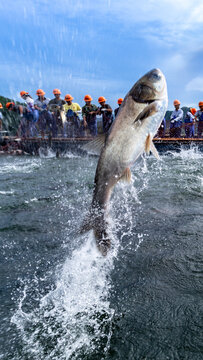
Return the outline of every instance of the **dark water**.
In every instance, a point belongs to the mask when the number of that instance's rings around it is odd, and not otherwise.
[[[101,257],[96,248],[92,233],[81,236],[77,231],[91,201],[93,181],[97,159],[92,157],[80,157],[69,154],[66,158],[0,157],[0,191],[1,289],[1,331],[0,338],[1,346],[0,359],[46,359],[84,359],[88,360],[105,359],[134,359],[145,360],[186,359],[199,360],[203,358],[202,316],[203,304],[203,260],[202,256],[203,210],[203,183],[202,154],[195,149],[162,156],[159,162],[152,158],[142,159],[133,167],[133,181],[131,185],[120,184],[116,187],[111,201],[112,249],[106,258]]]

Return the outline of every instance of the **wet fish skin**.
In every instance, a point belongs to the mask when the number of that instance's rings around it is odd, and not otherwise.
[[[83,225],[83,230],[89,230],[93,228],[99,250],[103,255],[107,254],[111,241],[108,232],[108,205],[113,188],[120,179],[130,181],[131,175],[130,168],[139,156],[145,151],[149,152],[150,149],[157,156],[152,140],[158,129],[165,114],[168,104],[167,87],[165,78],[162,72],[158,69],[153,69],[136,82],[125,98],[121,106],[102,150],[99,158],[95,176],[93,198],[89,214]]]

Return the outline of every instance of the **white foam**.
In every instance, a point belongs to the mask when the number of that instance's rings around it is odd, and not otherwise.
[[[43,359],[58,359],[59,352],[62,359],[70,359],[75,353],[79,354],[80,352],[89,354],[95,350],[98,342],[104,341],[104,347],[106,352],[110,345],[112,318],[114,314],[114,310],[110,308],[109,293],[111,287],[110,278],[110,274],[113,268],[113,263],[117,250],[115,245],[105,258],[97,249],[93,234],[90,232],[82,246],[77,249],[73,252],[71,257],[67,259],[58,277],[55,290],[49,292],[46,296],[41,299],[39,309],[29,313],[23,312],[23,302],[26,301],[26,286],[19,302],[18,309],[11,321],[15,323],[21,332],[23,340],[27,349],[38,358],[40,358],[42,351],[39,334],[43,327],[47,333],[47,339],[57,337],[57,345],[49,355],[43,357]],[[27,333],[25,328],[34,326],[33,333]],[[104,334],[104,327],[107,329]],[[55,324],[60,324],[58,328]]]
[[[195,160],[202,159],[203,155],[203,153],[199,150],[197,146],[194,146],[190,145],[192,146],[188,149],[181,148],[180,152],[170,151],[166,152],[174,157],[172,158],[181,158],[181,159],[190,161],[191,160]]]
[[[50,148],[46,149],[47,148],[39,148],[39,154],[40,158],[54,158],[56,157],[56,153]]]
[[[14,163],[6,163],[1,164],[0,171],[1,174],[18,173],[32,173],[35,169],[40,167],[41,165],[41,164],[40,160],[32,159],[33,160],[17,159],[19,160]]]
[[[14,194],[14,190],[9,190],[11,191],[0,191],[0,194],[5,195],[10,195]]]

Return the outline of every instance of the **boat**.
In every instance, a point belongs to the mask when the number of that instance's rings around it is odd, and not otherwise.
[[[87,153],[84,148],[84,145],[94,139],[90,137],[72,138],[51,138],[51,137],[43,139],[41,138],[28,138],[26,139],[8,136],[0,137],[0,146],[3,144],[8,144],[12,149],[12,143],[16,150],[16,147],[24,153],[32,155],[40,155],[41,151],[45,152],[49,150],[49,149],[56,153],[57,156],[62,155],[69,151],[74,153],[83,154]],[[198,150],[203,152],[203,138],[172,138],[166,137],[164,138],[154,138],[153,141],[159,153],[164,153],[168,151],[173,151],[178,152],[182,149],[189,149],[195,146]]]

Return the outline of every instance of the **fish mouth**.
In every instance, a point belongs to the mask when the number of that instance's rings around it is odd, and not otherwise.
[[[158,101],[161,99],[153,99],[151,100],[147,99],[149,100],[144,100],[137,98],[133,98],[134,101],[138,103],[141,103],[149,105],[150,104],[154,102],[154,101]]]

